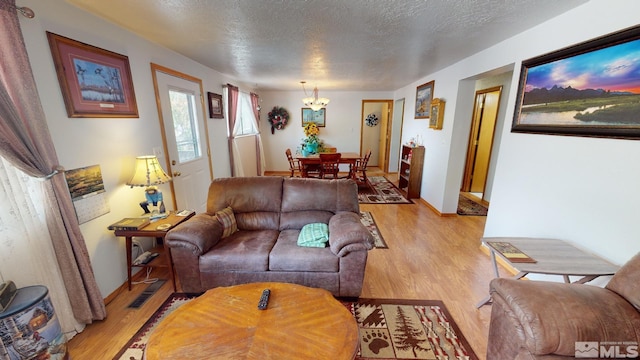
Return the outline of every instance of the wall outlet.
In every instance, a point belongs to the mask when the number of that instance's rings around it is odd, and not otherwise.
[[[153,150],[153,154],[159,159],[163,157],[164,157],[164,153],[162,147],[155,147],[151,150]]]

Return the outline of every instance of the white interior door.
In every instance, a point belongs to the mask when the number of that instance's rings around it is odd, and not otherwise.
[[[187,209],[194,210],[198,213],[205,212],[208,188],[212,178],[212,173],[209,156],[209,149],[202,97],[202,85],[200,80],[182,74],[154,67],[156,93],[165,142],[165,150],[172,179],[172,189],[175,205],[178,210]]]

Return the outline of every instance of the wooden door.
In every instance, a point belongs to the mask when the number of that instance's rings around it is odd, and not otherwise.
[[[163,134],[164,153],[167,159],[167,166],[172,177],[171,188],[173,195],[175,210],[190,209],[199,213],[205,211],[208,188],[213,176],[211,165],[207,126],[205,122],[201,80],[152,63],[152,71],[159,117]]]
[[[499,109],[499,105],[502,87],[496,87],[478,91],[476,93],[474,109],[464,177],[462,191],[477,193],[484,193],[489,168],[495,128]]]
[[[382,171],[387,172],[388,170],[388,157],[390,125],[389,112],[390,114],[389,103],[384,103],[382,107],[380,123],[380,133],[379,144],[378,165]]]

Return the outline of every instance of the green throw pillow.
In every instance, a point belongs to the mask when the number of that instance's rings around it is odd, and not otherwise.
[[[236,232],[238,230],[236,221],[233,210],[230,206],[224,209],[217,212],[216,216],[218,220],[223,226],[223,233],[222,238],[225,238]]]
[[[326,247],[329,237],[328,225],[323,223],[312,223],[304,226],[301,230],[298,238],[297,245],[305,247]]]

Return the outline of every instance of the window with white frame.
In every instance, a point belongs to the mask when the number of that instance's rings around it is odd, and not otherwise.
[[[251,99],[250,95],[246,93],[240,92],[238,100],[238,107],[237,111],[235,127],[234,132],[235,136],[239,136],[254,135],[258,134],[258,130],[255,125],[256,123],[255,116],[252,108]]]

